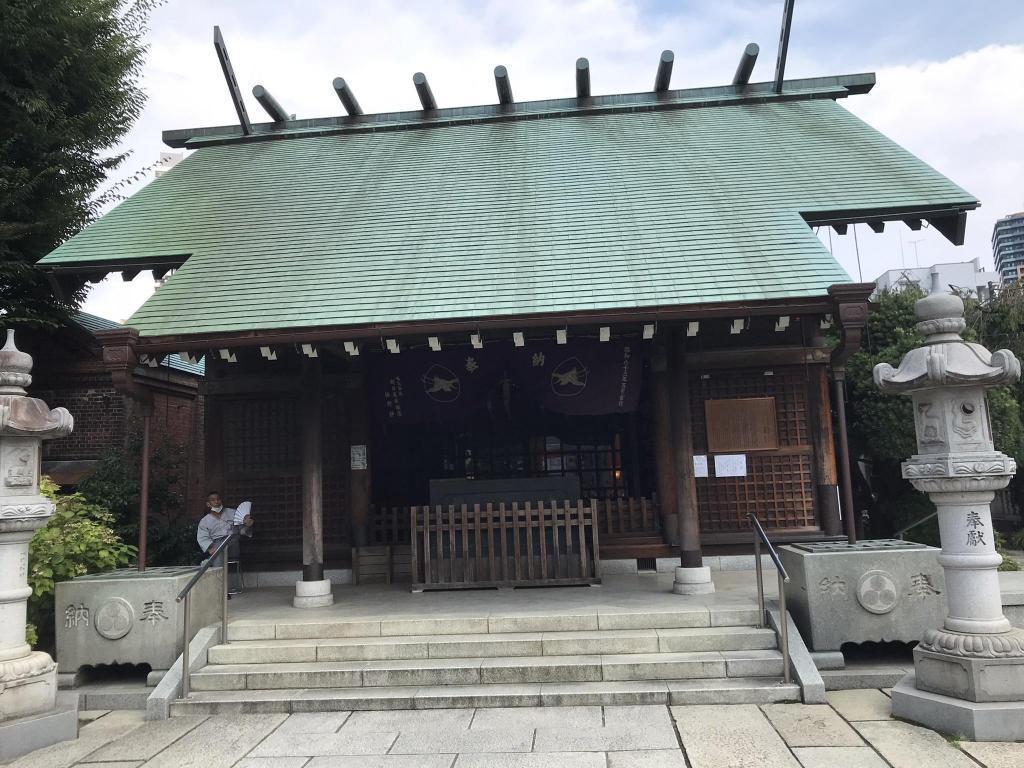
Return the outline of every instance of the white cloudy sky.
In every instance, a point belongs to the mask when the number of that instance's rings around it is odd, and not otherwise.
[[[493,66],[507,65],[517,101],[573,95],[573,63],[579,55],[590,58],[594,94],[649,90],[660,51],[668,47],[676,53],[673,87],[727,84],[745,43],[758,42],[762,50],[753,80],[771,79],[783,0],[248,0],[171,0],[154,13],[144,85],[150,97],[145,112],[124,143],[134,153],[122,170],[124,176],[158,159],[162,129],[228,124],[236,121],[212,46],[212,25],[220,24],[254,121],[265,119],[250,93],[254,83],[264,84],[288,110],[303,118],[339,114],[341,109],[330,83],[336,75],[347,78],[366,112],[418,108],[411,73],[426,71],[440,107],[494,102]],[[969,215],[966,246],[955,248],[933,231],[916,232],[892,225],[881,235],[857,228],[863,278],[871,281],[885,269],[978,258],[991,267],[989,238],[995,218],[1024,208],[1024,44],[1024,2],[1009,0],[797,0],[787,76],[802,77],[875,71],[879,82],[871,94],[846,99],[843,104],[980,198],[984,207]],[[85,310],[124,321],[153,290],[149,272],[126,285],[117,274],[92,289]],[[855,280],[859,276],[853,236],[832,237],[834,253]]]

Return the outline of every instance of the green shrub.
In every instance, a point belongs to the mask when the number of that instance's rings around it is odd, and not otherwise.
[[[1021,570],[1021,566],[1016,559],[1009,555],[1006,550],[1007,540],[1003,534],[996,532],[995,539],[996,551],[1004,558],[998,568],[999,571],[1017,571]]]
[[[101,506],[87,502],[79,493],[57,496],[58,486],[45,476],[40,481],[41,492],[56,503],[56,510],[45,526],[37,531],[30,542],[28,582],[33,591],[28,603],[28,615],[34,634],[41,629],[48,636],[47,628],[53,627],[55,583],[86,574],[110,570],[128,565],[136,551],[135,547],[125,545],[112,529],[113,518],[109,511]]]

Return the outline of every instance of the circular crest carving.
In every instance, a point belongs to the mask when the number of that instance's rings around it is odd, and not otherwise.
[[[95,613],[95,630],[103,637],[110,640],[119,640],[131,631],[134,618],[134,612],[130,604],[122,598],[118,597],[109,598]]]
[[[895,582],[890,574],[881,570],[871,570],[863,574],[858,583],[857,594],[858,603],[866,610],[875,614],[884,614],[893,610],[898,602],[898,592]]]

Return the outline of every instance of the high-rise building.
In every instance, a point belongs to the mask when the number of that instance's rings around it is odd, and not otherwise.
[[[167,172],[183,159],[183,153],[177,152],[160,152],[159,160],[154,170],[154,178],[158,178]]]
[[[994,227],[992,238],[993,253],[996,271],[1000,273],[1002,284],[1024,280],[1024,211],[1008,215],[998,220]]]

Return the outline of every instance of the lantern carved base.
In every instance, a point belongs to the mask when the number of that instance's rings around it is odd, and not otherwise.
[[[914,651],[917,686],[922,690],[977,702],[1024,700],[1024,655],[1010,656],[971,656],[927,650],[919,646]]]
[[[57,688],[56,679],[56,665],[48,654],[41,652],[33,652],[16,659],[0,662],[0,721],[21,717],[53,709],[55,705]]]

